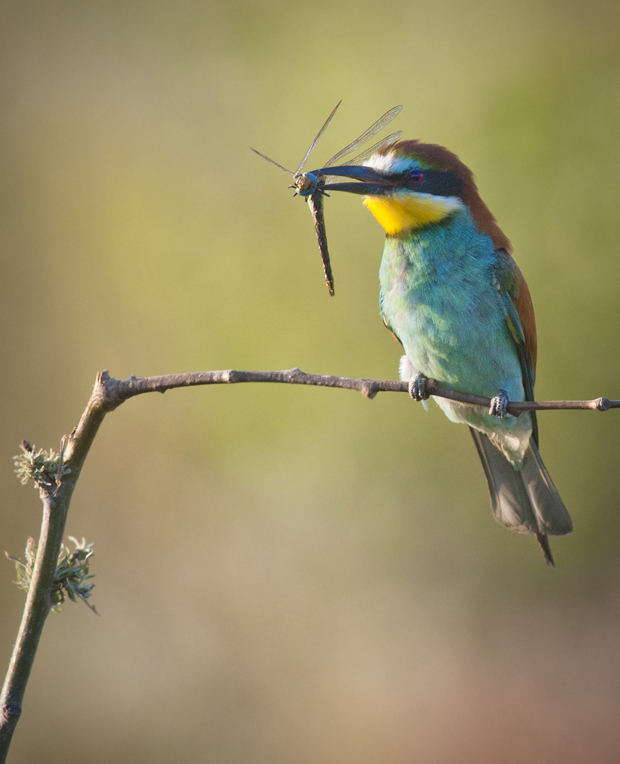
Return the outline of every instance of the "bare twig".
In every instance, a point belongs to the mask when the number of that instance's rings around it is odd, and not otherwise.
[[[54,576],[72,494],[91,446],[105,415],[130,398],[144,393],[161,392],[176,388],[218,384],[259,383],[295,384],[355,390],[372,400],[379,392],[407,392],[407,383],[398,381],[354,378],[308,374],[296,368],[282,371],[244,371],[232,370],[199,372],[120,380],[113,379],[106,371],[98,373],[93,392],[79,423],[69,436],[65,436],[61,445],[58,467],[53,481],[40,481],[39,486],[43,507],[43,519],[36,560],[20,629],[0,699],[0,764],[5,762],[14,729],[21,714],[23,698],[45,620],[53,604]],[[620,400],[597,399],[574,401],[509,402],[508,412],[517,416],[525,411],[578,409],[605,411],[612,408],[620,408]],[[489,407],[491,399],[453,390],[429,379],[425,388],[429,394],[468,404]]]
[[[108,376],[106,371],[101,373],[102,394],[106,410],[113,410],[130,397],[149,392],[165,392],[171,389],[183,387],[218,384],[257,383],[273,383],[305,385],[357,390],[371,400],[380,392],[408,392],[407,382],[310,374],[294,368],[289,370],[275,371],[247,371],[231,370],[196,372],[140,378],[132,377],[126,380],[116,380]],[[612,400],[603,397],[591,400],[526,402],[509,402],[508,413],[517,416],[525,411],[540,410],[562,410],[573,409],[605,411],[612,408],[620,408],[620,400]],[[426,383],[426,390],[430,395],[446,398],[464,403],[490,407],[491,398],[460,392],[429,379]]]

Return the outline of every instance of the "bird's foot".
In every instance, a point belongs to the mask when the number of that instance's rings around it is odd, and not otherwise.
[[[408,385],[408,391],[411,398],[418,402],[424,401],[428,399],[429,395],[426,390],[426,385],[427,379],[423,374],[418,374],[410,378]]]
[[[489,411],[490,415],[500,418],[505,418],[509,402],[509,397],[506,391],[502,389],[491,400]]]

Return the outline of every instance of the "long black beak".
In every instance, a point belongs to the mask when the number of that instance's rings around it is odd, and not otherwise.
[[[363,166],[345,165],[341,166],[321,168],[308,173],[316,177],[341,176],[359,181],[355,183],[341,183],[327,184],[323,187],[327,190],[341,191],[363,195],[388,195],[395,189],[395,183],[371,168]]]

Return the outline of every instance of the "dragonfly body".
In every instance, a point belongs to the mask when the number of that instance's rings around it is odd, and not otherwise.
[[[305,198],[312,213],[318,243],[324,270],[325,281],[330,295],[334,297],[334,281],[328,247],[324,215],[323,196],[328,195],[324,189],[325,183],[325,177],[317,176],[312,173],[301,173],[295,175],[293,185],[299,195]]]
[[[334,296],[334,283],[333,276],[327,243],[327,239],[325,227],[323,200],[324,192],[320,186],[317,186],[315,191],[308,195],[307,201],[312,213],[323,266],[326,285],[331,296]]]

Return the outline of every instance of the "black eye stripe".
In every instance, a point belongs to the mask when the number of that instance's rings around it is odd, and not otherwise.
[[[420,171],[423,176],[421,180],[415,180],[415,171],[409,171],[402,173],[400,181],[402,186],[422,193],[427,193],[439,196],[455,196],[460,197],[463,192],[463,180],[455,173],[429,169]]]

